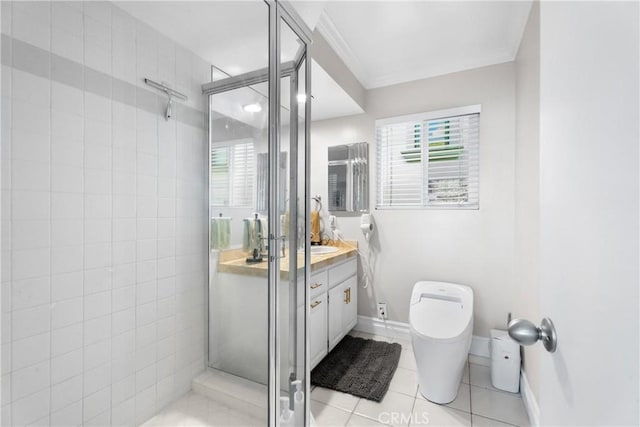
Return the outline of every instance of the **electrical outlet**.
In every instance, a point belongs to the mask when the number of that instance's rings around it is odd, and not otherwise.
[[[378,305],[378,318],[381,319],[387,319],[387,304],[385,303],[379,302]]]

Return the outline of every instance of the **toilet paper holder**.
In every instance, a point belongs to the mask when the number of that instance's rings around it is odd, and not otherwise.
[[[548,352],[553,353],[557,350],[557,334],[553,323],[550,318],[542,319],[540,327],[535,326],[531,321],[524,319],[515,319],[510,321],[508,327],[509,336],[521,345],[534,345],[538,340],[542,341],[544,347]]]

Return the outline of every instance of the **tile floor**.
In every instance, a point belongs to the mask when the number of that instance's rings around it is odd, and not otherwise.
[[[318,387],[313,389],[311,395],[311,409],[319,426],[380,426],[384,425],[399,426],[418,426],[422,425],[437,426],[528,426],[529,423],[521,396],[497,390],[491,386],[488,360],[481,358],[471,358],[472,363],[467,364],[458,396],[454,401],[447,405],[437,405],[426,400],[419,394],[415,366],[415,361],[410,342],[402,340],[390,339],[354,331],[353,335],[383,341],[398,342],[403,346],[399,364],[388,391],[383,400],[378,403],[346,394]]]
[[[366,426],[488,426],[496,427],[507,426],[528,426],[529,423],[521,396],[496,390],[491,386],[489,370],[486,359],[472,357],[467,365],[457,399],[447,405],[433,404],[422,397],[418,391],[413,352],[409,342],[355,332],[351,335],[385,341],[397,342],[403,345],[399,365],[386,395],[380,404],[350,395],[319,387],[313,388],[311,395],[311,410],[319,427]],[[195,393],[190,392],[169,406],[143,425],[144,427],[237,426],[263,426],[265,421],[233,409],[219,402]]]

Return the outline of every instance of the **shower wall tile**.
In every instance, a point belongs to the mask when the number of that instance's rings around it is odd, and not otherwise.
[[[66,246],[53,248],[51,251],[51,274],[55,275],[65,273],[69,273],[81,271],[84,258],[83,246],[76,245],[74,246]]]
[[[37,221],[30,220],[26,221],[20,220],[14,220],[12,223],[11,233],[12,237],[12,247],[18,250],[31,249],[46,248],[50,246],[50,221],[35,220]]]
[[[14,370],[22,369],[46,361],[50,358],[50,344],[51,334],[49,332],[42,334],[34,335],[28,338],[14,341],[12,348],[12,366]]]
[[[37,106],[47,108],[50,104],[50,92],[51,80],[33,74],[28,72],[17,70],[13,70],[12,79],[11,78],[13,99],[16,100],[24,101]]]
[[[83,277],[81,272],[73,272],[64,274],[52,275],[51,288],[52,292],[51,299],[52,303],[76,297],[81,296],[83,292]]]
[[[54,358],[51,361],[51,374],[52,372],[51,380],[53,385],[61,383],[74,378],[81,374],[83,369],[83,349],[79,349]]]
[[[131,425],[144,420],[190,387],[191,379],[205,367],[206,217],[206,102],[199,85],[209,80],[210,64],[108,2],[71,2],[2,2],[2,167],[2,347],[3,425],[51,424],[56,425],[100,424]],[[165,96],[144,84],[143,77],[165,82],[188,95],[188,102],[175,101],[173,120],[164,121]]]
[[[31,308],[44,305],[50,302],[50,285],[51,281],[49,277],[45,275],[45,277],[23,280],[14,280],[12,284],[11,301],[13,310],[17,310]]]
[[[11,410],[12,416],[12,422],[8,425],[17,426],[23,426],[35,423],[39,420],[47,417],[50,412],[50,388],[45,389],[18,400],[13,401]]]
[[[82,65],[63,57],[53,54],[55,55],[51,55],[51,78],[59,82],[81,89],[83,88],[83,72]]]
[[[36,307],[18,310],[14,310],[12,314],[12,339],[15,341],[21,339],[26,338],[49,331],[51,326],[50,317],[50,309],[48,304]]]
[[[50,273],[51,261],[51,256],[50,251],[47,247],[43,249],[17,250],[13,250],[11,254],[11,279],[16,280],[28,279],[46,276]]]
[[[51,408],[53,411],[57,411],[70,405],[82,398],[82,376],[78,375],[54,385],[51,390]]]
[[[48,163],[50,158],[50,141],[48,133],[38,133],[33,130],[20,130],[17,128],[12,131],[11,138],[12,143],[11,158],[14,160],[19,160],[25,162],[29,162]]]
[[[63,426],[80,425],[82,422],[82,403],[83,402],[79,401],[57,411],[53,411],[50,418],[51,425],[56,426]]]
[[[83,399],[83,420],[85,423],[95,417],[97,417],[104,413],[108,410],[110,403],[110,396],[111,392],[110,387],[107,387]],[[97,425],[109,425],[111,421],[107,420],[101,420],[105,423]],[[110,415],[108,414],[102,416],[108,417]]]
[[[2,33],[7,35],[11,35],[12,31],[12,14],[13,2],[0,2],[0,11],[1,19],[0,24]]]
[[[13,37],[25,42],[46,50],[50,50],[51,16],[51,3],[43,1],[39,2],[19,2],[14,2],[12,14],[12,33]]]
[[[82,38],[83,34],[83,17],[82,10],[77,8],[72,7],[69,3],[61,2],[52,2],[52,24],[53,28],[63,30],[74,36]]]

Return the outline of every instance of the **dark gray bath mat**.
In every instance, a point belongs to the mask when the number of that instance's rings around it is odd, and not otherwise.
[[[311,384],[336,390],[378,402],[381,401],[387,391],[398,364],[401,352],[401,345],[396,343],[389,343],[354,337],[348,335],[311,371]]]

